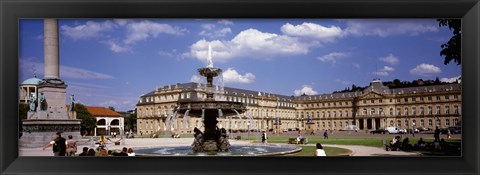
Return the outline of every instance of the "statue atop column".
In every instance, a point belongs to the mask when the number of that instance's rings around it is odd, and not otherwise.
[[[39,106],[41,111],[47,110],[46,109],[46,105],[45,96],[43,92],[41,92],[39,96]]]
[[[213,68],[212,52],[212,48],[210,43],[209,42],[208,49],[208,54],[207,61],[208,59],[207,68]]]
[[[31,93],[29,104],[30,102],[30,106],[29,111],[33,112],[34,110],[35,112],[35,107],[36,107],[35,103],[36,99],[34,95],[32,94]]]
[[[70,107],[69,111],[72,111],[70,112],[74,111],[74,107],[75,103],[74,95],[72,94],[70,98]]]

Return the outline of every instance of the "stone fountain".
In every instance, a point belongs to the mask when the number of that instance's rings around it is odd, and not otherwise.
[[[230,143],[229,143],[226,129],[217,127],[218,120],[216,119],[245,112],[246,108],[243,103],[239,102],[220,101],[216,101],[214,97],[213,78],[222,74],[222,69],[213,67],[212,54],[212,49],[209,43],[208,50],[208,63],[207,67],[198,69],[199,74],[207,79],[206,94],[206,99],[201,101],[180,101],[175,112],[186,113],[193,115],[202,116],[204,127],[204,132],[197,128],[194,129],[195,137],[194,143],[192,144],[194,152],[227,152],[230,147]]]

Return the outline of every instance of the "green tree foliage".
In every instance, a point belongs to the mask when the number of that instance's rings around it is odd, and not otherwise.
[[[128,130],[132,129],[133,132],[134,130],[134,125],[136,124],[137,118],[137,114],[135,110],[133,113],[128,115],[128,116],[124,118],[125,122],[125,129]]]
[[[448,42],[441,45],[442,51],[441,49],[440,55],[445,57],[444,62],[445,65],[449,64],[452,60],[458,64],[456,65],[461,65],[461,34],[462,36],[461,27],[461,19],[437,19],[438,22],[440,27],[447,26],[448,26],[450,30],[453,30],[453,35]]]
[[[91,135],[93,131],[93,130],[96,126],[96,120],[83,104],[78,103],[76,104],[75,105],[74,110],[76,111],[77,115],[77,119],[80,119],[81,121],[81,133],[83,133],[86,131],[88,135]]]

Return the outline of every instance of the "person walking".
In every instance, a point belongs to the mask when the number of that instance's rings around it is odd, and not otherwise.
[[[328,133],[326,129],[323,134],[324,138],[324,139],[328,139]]]
[[[61,133],[59,132],[56,133],[56,138],[44,146],[43,149],[44,150],[48,147],[52,146],[52,151],[53,149],[54,156],[65,156],[66,150],[66,145],[67,143],[65,138],[61,137]]]
[[[437,127],[439,126],[437,126],[434,132],[434,138],[435,138],[434,142],[439,142],[440,140],[440,129]]]
[[[267,139],[268,139],[265,131],[263,131],[262,136],[262,143],[267,143]]]
[[[72,135],[70,135],[68,136],[67,145],[67,156],[75,156],[75,154],[77,151],[77,144],[75,140],[74,141]]]

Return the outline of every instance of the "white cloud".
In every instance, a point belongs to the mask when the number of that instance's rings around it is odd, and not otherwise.
[[[86,23],[81,25],[73,26],[64,25],[60,27],[61,33],[66,36],[75,40],[82,39],[88,39],[100,37],[103,33],[103,32],[111,30],[114,26],[114,24],[110,21],[101,22],[87,21]]]
[[[232,21],[224,19],[220,20],[217,22],[217,23],[225,25],[233,25],[234,23]]]
[[[303,37],[307,37],[307,38],[320,40],[322,42],[330,42],[343,35],[343,31],[340,27],[334,26],[327,27],[317,24],[304,22],[300,25],[293,25],[289,23],[285,24],[281,27],[281,31],[285,34],[290,36]]]
[[[123,26],[132,21],[131,19],[115,19],[113,20],[117,25],[122,26]]]
[[[121,46],[121,44],[119,44],[111,40],[107,40],[109,41],[103,42],[108,45],[110,50],[112,50],[112,51],[117,53],[124,52],[132,52],[132,51],[131,47],[127,45]]]
[[[128,35],[124,41],[125,44],[132,44],[138,41],[145,40],[150,37],[156,38],[157,37],[161,34],[182,35],[189,31],[187,29],[169,25],[170,24],[164,24],[153,22],[148,20],[144,20],[142,21],[130,23],[126,25]]]
[[[387,63],[391,65],[395,65],[398,64],[399,60],[398,57],[397,57],[390,53],[388,56],[379,58],[379,60]]]
[[[461,79],[461,76],[455,76],[457,77],[445,78],[441,78],[440,81],[450,83],[457,81],[460,77]]]
[[[61,79],[65,78],[80,79],[113,79],[114,77],[110,75],[93,71],[79,68],[72,67],[68,66],[60,65],[60,77]],[[42,77],[41,76],[39,76],[44,74],[44,65],[45,64],[21,59],[20,62],[20,68],[22,71],[24,70],[29,73],[30,73],[30,69],[32,74],[33,72],[32,68],[34,68],[36,72],[38,77]]]
[[[200,77],[202,76],[197,75],[193,75],[190,80],[190,82],[199,83],[203,83],[205,78]]]
[[[213,57],[214,61],[219,61],[223,62],[234,57],[246,57],[264,59],[269,59],[273,57],[281,57],[308,53],[308,47],[311,47],[301,42],[296,38],[272,33],[261,32],[255,29],[247,29],[236,35],[232,40],[226,41],[217,40],[209,41],[202,39],[193,44],[190,48],[190,52],[184,54],[184,56],[193,57],[206,62],[208,43],[212,43]]]
[[[316,95],[319,93],[314,90],[313,89],[312,87],[308,85],[305,85],[301,88],[303,89],[294,90],[294,94],[295,96],[299,96],[304,94],[309,95]]]
[[[358,69],[362,68],[361,67],[361,65],[357,63],[354,63],[353,66]]]
[[[387,76],[390,74],[388,72],[384,71],[377,71],[372,73],[375,75],[378,76]]]
[[[410,70],[410,73],[414,75],[426,76],[430,76],[434,74],[437,74],[442,72],[440,68],[430,64],[423,63],[419,65],[418,65],[414,68]]]
[[[334,52],[330,53],[326,55],[318,57],[316,58],[323,62],[332,62],[330,63],[335,64],[337,59],[343,58],[348,56],[348,54],[347,53],[337,52]]]
[[[345,29],[345,35],[362,36],[372,36],[387,37],[393,35],[400,35],[404,34],[413,36],[418,35],[422,33],[433,32],[438,32],[438,24],[432,20],[428,21],[422,20],[395,20],[387,19],[389,20],[369,19],[353,19],[351,20],[346,20],[347,27]]]
[[[384,66],[380,71],[386,72],[390,72],[396,70],[392,67],[388,66]]]
[[[251,73],[246,73],[243,75],[239,74],[237,71],[232,68],[228,68],[227,70],[223,72],[222,77],[223,75],[223,81],[226,83],[251,83],[255,81],[255,75]]]

